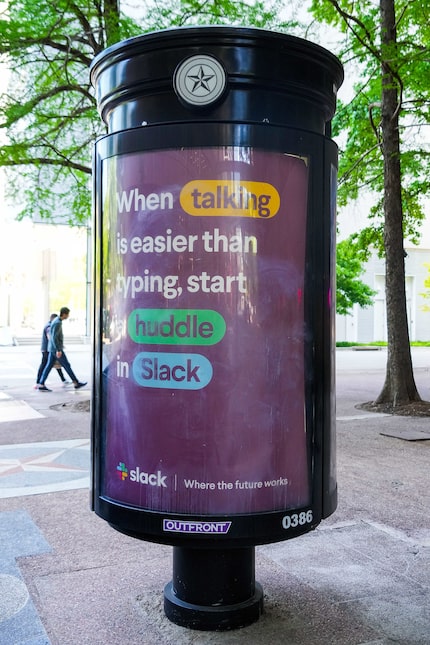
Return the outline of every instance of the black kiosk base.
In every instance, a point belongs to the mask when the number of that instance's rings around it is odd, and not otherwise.
[[[255,582],[255,547],[215,550],[174,547],[173,554],[173,580],[164,587],[164,608],[167,617],[176,624],[188,628],[201,630],[224,631],[244,627],[258,620],[263,611],[263,592],[261,586]]]

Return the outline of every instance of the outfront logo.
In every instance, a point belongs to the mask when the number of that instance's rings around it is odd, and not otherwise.
[[[120,462],[116,468],[119,474],[121,481],[125,481],[128,477],[129,482],[159,487],[163,488],[167,488],[167,475],[163,475],[160,470],[150,473],[143,470],[138,466],[129,470],[124,462]]]
[[[213,534],[226,534],[229,532],[232,522],[228,521],[218,522],[188,521],[163,519],[163,530],[166,532]]]

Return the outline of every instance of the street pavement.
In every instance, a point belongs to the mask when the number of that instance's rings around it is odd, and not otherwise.
[[[163,588],[172,576],[172,548],[128,538],[112,529],[89,509],[89,414],[85,406],[90,397],[90,389],[63,388],[54,372],[47,381],[53,392],[42,393],[32,388],[41,354],[37,346],[0,347],[0,645],[105,645],[122,642],[131,645],[216,644],[277,645],[430,645],[430,419],[374,414],[355,408],[357,403],[374,399],[383,385],[386,350],[338,350],[337,355],[337,445],[339,508],[313,532],[292,540],[256,547],[256,578],[264,589],[264,613],[254,625],[228,632],[202,632],[179,627],[164,617]],[[416,381],[422,397],[430,401],[430,349],[412,349]],[[91,381],[89,345],[70,347],[67,354],[79,379]]]

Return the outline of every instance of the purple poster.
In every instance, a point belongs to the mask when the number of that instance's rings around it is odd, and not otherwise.
[[[250,513],[299,508],[310,504],[309,460],[305,429],[304,320],[304,284],[308,170],[306,158],[243,147],[221,147],[132,153],[110,158],[103,162],[103,418],[104,454],[103,494],[113,500],[151,511],[205,515]]]

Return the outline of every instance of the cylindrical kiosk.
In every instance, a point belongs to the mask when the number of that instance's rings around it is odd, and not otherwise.
[[[165,614],[176,624],[198,629],[223,630],[244,626],[258,619],[262,610],[262,588],[255,580],[255,545],[294,538],[313,529],[336,508],[334,413],[334,261],[337,149],[330,137],[330,124],[343,74],[340,62],[328,51],[302,39],[261,29],[217,27],[171,29],[136,37],[110,47],[95,59],[90,70],[100,113],[108,131],[95,145],[95,266],[92,509],[116,529],[128,535],[173,546],[173,577],[164,590]]]

